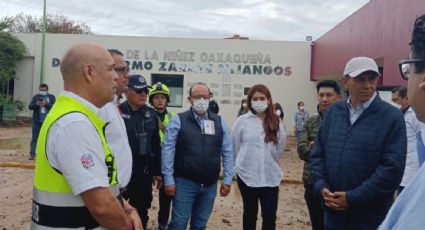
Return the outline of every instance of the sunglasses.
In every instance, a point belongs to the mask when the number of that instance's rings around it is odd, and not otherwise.
[[[130,69],[128,68],[130,67],[126,66],[124,67],[114,68],[114,71],[119,74],[123,74],[128,73]]]
[[[134,90],[136,89],[132,90],[137,94],[143,94],[147,95],[149,91],[147,88],[145,89],[140,89]]]
[[[412,68],[412,63],[418,63],[425,62],[425,59],[409,59],[407,60],[403,60],[399,62],[399,68],[401,75],[403,79],[408,80],[411,74]]]

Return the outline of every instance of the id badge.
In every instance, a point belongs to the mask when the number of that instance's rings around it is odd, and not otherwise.
[[[204,133],[208,135],[215,135],[215,131],[214,122],[210,120],[204,120]]]

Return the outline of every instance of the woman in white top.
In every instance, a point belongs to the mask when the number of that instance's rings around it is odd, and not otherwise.
[[[235,172],[237,175],[238,185],[242,196],[244,209],[243,218],[243,230],[256,229],[256,222],[258,210],[258,201],[260,201],[263,222],[262,223],[262,229],[270,230],[275,229],[276,216],[278,200],[279,187],[283,174],[280,168],[279,160],[285,148],[286,138],[285,130],[282,121],[275,113],[270,92],[266,86],[261,84],[252,86],[247,96],[248,112],[237,119],[232,129],[232,134],[233,150],[235,161]]]

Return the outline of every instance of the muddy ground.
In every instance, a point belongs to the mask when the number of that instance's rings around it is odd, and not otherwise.
[[[32,191],[33,169],[26,169],[14,167],[0,167],[0,230],[29,229],[30,221]],[[309,222],[308,213],[303,196],[304,189],[302,184],[300,183],[302,171],[302,164],[297,155],[294,143],[293,138],[289,137],[288,146],[281,160],[281,166],[284,173],[284,180],[280,187],[279,203],[277,216],[277,229],[285,229],[289,230],[302,229],[311,229]],[[242,200],[238,189],[235,183],[232,187],[231,194],[227,197],[217,197],[213,211],[208,224],[208,229],[218,229],[222,230],[231,229],[242,229]],[[0,128],[0,163],[4,162],[33,163],[33,161],[28,160],[29,144],[31,135],[31,127],[19,127],[17,128]],[[156,214],[158,207],[157,191],[155,192],[154,199],[150,213],[150,218],[148,229],[157,229]],[[261,229],[261,217],[259,213],[257,224],[257,229]]]

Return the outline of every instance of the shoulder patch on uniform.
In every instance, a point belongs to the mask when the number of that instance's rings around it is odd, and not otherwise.
[[[93,158],[91,154],[86,154],[82,155],[80,159],[83,167],[87,169],[93,167],[94,165],[94,163]]]

